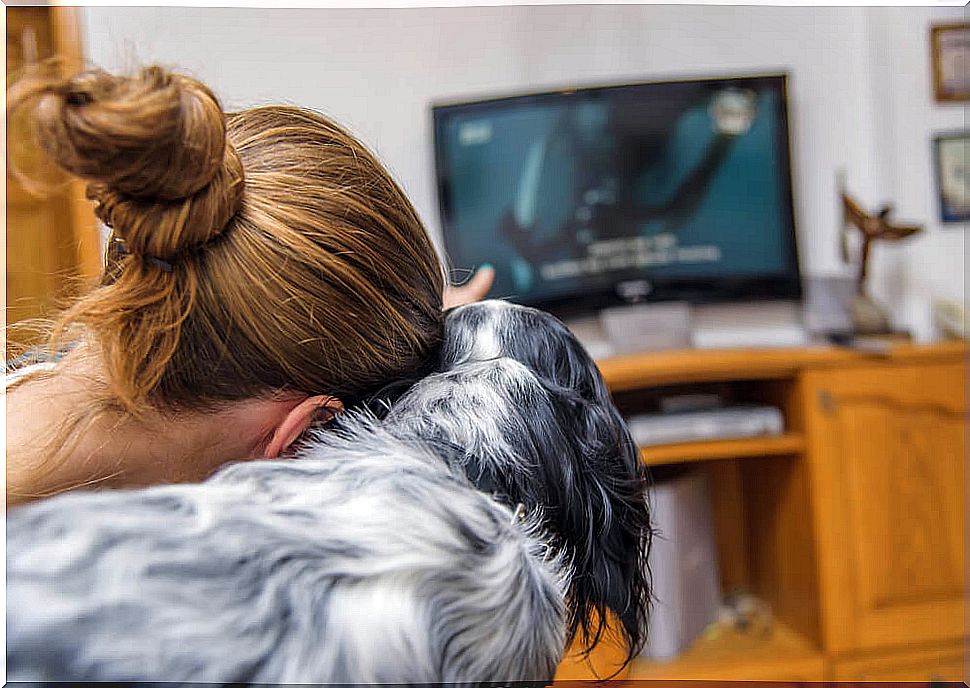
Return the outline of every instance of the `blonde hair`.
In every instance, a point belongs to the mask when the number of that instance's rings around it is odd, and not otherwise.
[[[53,323],[52,348],[82,337],[102,359],[109,394],[130,414],[145,408],[169,410],[211,408],[223,402],[288,390],[309,394],[332,394],[352,405],[383,384],[420,369],[441,337],[443,269],[414,207],[378,160],[352,135],[319,113],[294,107],[262,107],[226,114],[212,92],[197,80],[153,65],[128,78],[96,70],[63,78],[52,64],[43,64],[8,90],[8,118],[26,117],[36,143],[61,168],[85,180],[98,217],[113,231],[101,284],[72,303]]]

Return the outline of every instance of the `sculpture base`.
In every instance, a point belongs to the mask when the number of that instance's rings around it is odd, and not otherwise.
[[[848,308],[855,333],[861,335],[876,335],[889,334],[893,331],[886,309],[866,294],[859,294],[854,297]]]

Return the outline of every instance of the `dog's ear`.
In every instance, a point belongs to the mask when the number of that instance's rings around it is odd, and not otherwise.
[[[570,593],[574,605],[571,632],[581,629],[591,648],[599,640],[610,610],[619,620],[631,657],[639,652],[645,640],[646,620],[650,595],[648,573],[645,563],[652,533],[645,493],[647,483],[646,472],[639,459],[639,452],[621,416],[612,403],[603,404],[546,382],[565,451],[557,460],[547,460],[542,469],[547,473],[542,482],[553,490],[545,498],[564,507],[550,515],[574,552],[573,566],[576,573]]]
[[[489,386],[499,385],[509,397],[516,413],[502,420],[500,433],[515,450],[516,457],[503,457],[490,444],[467,445],[463,467],[472,481],[512,505],[521,502],[530,510],[540,509],[551,536],[571,555],[574,573],[570,582],[570,638],[582,629],[589,649],[599,641],[610,610],[619,621],[632,658],[644,645],[650,580],[645,562],[652,534],[645,492],[647,480],[637,449],[593,360],[565,325],[548,313],[503,303],[487,302],[465,306],[448,314],[439,371],[457,370],[470,362],[504,359],[516,362],[523,371],[509,377],[482,378]],[[490,423],[500,420],[494,409],[486,409]],[[452,401],[465,395],[459,387]]]

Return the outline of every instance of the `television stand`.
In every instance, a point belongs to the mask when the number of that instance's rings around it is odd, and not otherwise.
[[[612,678],[621,681],[785,681],[963,681],[965,641],[964,506],[967,403],[967,348],[964,342],[943,342],[930,345],[897,344],[881,356],[826,345],[780,349],[684,350],[622,356],[597,362],[619,411],[627,418],[657,408],[659,400],[674,394],[716,394],[730,404],[767,404],[780,408],[786,424],[782,435],[672,443],[642,448],[641,456],[655,477],[689,471],[708,473],[721,591],[745,591],[769,606],[771,628],[726,629],[697,639],[686,651],[665,663],[639,659],[615,676],[624,648],[608,639],[587,658],[571,650],[556,675],[556,681]]]

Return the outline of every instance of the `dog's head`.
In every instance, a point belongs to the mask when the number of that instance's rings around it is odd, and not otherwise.
[[[599,641],[608,609],[620,620],[631,657],[644,644],[649,588],[645,562],[652,532],[645,497],[646,476],[636,446],[595,365],[583,347],[560,321],[542,311],[492,300],[455,308],[446,317],[445,336],[435,370],[397,400],[385,420],[390,425],[449,446],[446,453],[478,487],[514,508],[521,503],[529,512],[539,512],[549,534],[570,558],[574,574],[569,582],[570,638],[582,629],[589,648]]]

